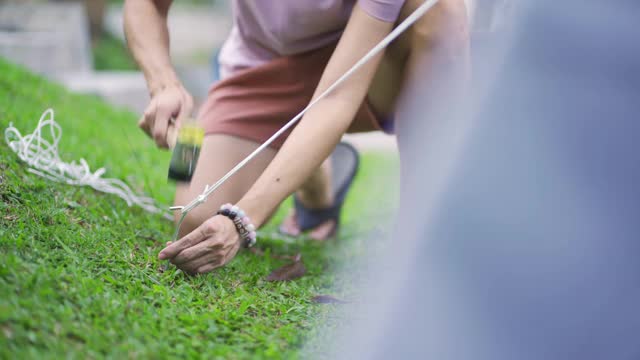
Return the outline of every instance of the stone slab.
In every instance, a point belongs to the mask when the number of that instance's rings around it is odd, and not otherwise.
[[[83,4],[78,2],[65,2],[63,3],[8,3],[0,4],[0,56],[16,63],[21,64],[38,73],[50,76],[64,72],[87,72],[92,70],[92,60],[88,21]]]
[[[136,114],[142,114],[149,101],[149,98],[144,79],[142,73],[133,71],[124,71],[122,72],[114,71],[91,72],[82,73],[80,72],[72,73],[66,73],[55,77],[54,79],[63,84],[69,89],[76,92],[94,94],[103,98],[110,103],[117,106],[126,108],[132,111]]]

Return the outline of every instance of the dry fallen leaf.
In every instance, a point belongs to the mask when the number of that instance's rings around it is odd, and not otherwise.
[[[7,215],[2,218],[7,221],[12,222],[16,220],[17,220],[18,216],[16,215]]]
[[[341,300],[329,295],[316,295],[318,296],[314,296],[311,300],[316,303],[321,304],[346,304],[350,302],[343,300]]]
[[[1,328],[5,338],[9,339],[13,339],[14,335],[13,330],[7,325],[5,325]]]
[[[302,276],[306,273],[306,268],[305,268],[301,258],[301,254],[297,254],[294,259],[294,263],[287,264],[277,269],[272,272],[267,276],[266,281],[287,281],[292,280],[298,278]]]

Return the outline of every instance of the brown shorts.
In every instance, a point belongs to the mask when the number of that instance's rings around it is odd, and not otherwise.
[[[213,85],[200,111],[198,118],[208,134],[227,134],[263,143],[303,109],[309,103],[327,63],[336,44],[301,54],[275,59],[263,65],[241,71]],[[380,130],[386,130],[391,121],[383,121],[376,116],[366,99],[358,111],[354,120],[347,132],[362,132]],[[273,142],[271,146],[277,149],[281,147],[290,132],[289,130]]]

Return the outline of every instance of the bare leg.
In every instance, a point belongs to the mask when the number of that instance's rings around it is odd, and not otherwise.
[[[464,0],[441,0],[399,38],[389,46],[373,81],[368,94],[369,101],[379,115],[388,116],[396,113],[396,106],[401,94],[411,90],[415,86],[422,83],[440,80],[449,76],[453,72],[469,77],[469,33],[466,6]],[[402,21],[424,2],[421,0],[407,0],[402,10],[398,21]]]
[[[425,95],[424,106],[433,117],[429,119],[418,119],[414,116],[406,116],[402,112],[404,108],[398,108],[398,117],[397,136],[401,159],[401,170],[403,174],[403,182],[408,181],[405,173],[408,169],[407,164],[408,148],[410,141],[416,141],[416,129],[428,129],[430,125],[412,124],[411,121],[423,120],[427,122],[434,121],[453,121],[455,117],[455,108],[451,112],[442,110],[442,103],[450,101],[456,102],[453,97],[457,97],[461,100],[466,97],[471,75],[469,33],[467,14],[464,0],[442,0],[426,15],[423,22],[417,23],[410,40],[411,50],[407,63],[406,91],[411,91],[417,87],[421,86],[420,82],[428,78],[427,90],[435,92]],[[448,114],[454,115],[447,119]]]
[[[251,141],[227,135],[216,134],[205,137],[196,169],[192,179],[191,183],[178,185],[175,198],[176,205],[185,205],[201,194],[207,184],[211,184],[219,179],[260,145]],[[211,195],[207,201],[190,212],[180,229],[181,237],[192,231],[206,220],[214,215],[221,205],[225,203],[236,203],[247,191],[268,165],[276,154],[275,150],[268,148],[261,153]]]
[[[326,208],[330,207],[333,203],[333,192],[331,180],[331,161],[325,160],[321,167],[316,170],[296,193],[296,196],[302,204],[311,209]],[[328,220],[314,228],[309,233],[309,237],[316,240],[324,240],[329,237],[336,225],[335,220]],[[295,219],[295,211],[291,211],[280,226],[281,231],[291,236],[298,236],[301,232],[300,228]]]

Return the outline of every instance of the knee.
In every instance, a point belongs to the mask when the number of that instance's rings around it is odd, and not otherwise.
[[[464,56],[468,53],[470,36],[468,16],[466,6],[464,0],[441,0],[435,5],[410,28],[411,46],[412,50],[417,51],[423,50],[432,51],[438,51],[448,57],[453,56],[455,57]],[[405,4],[411,12],[422,4],[424,0],[408,0]]]

